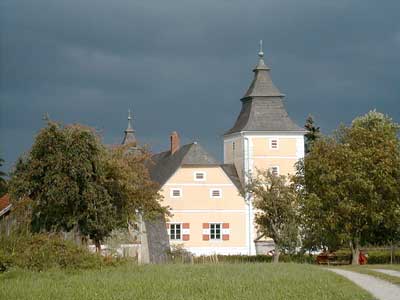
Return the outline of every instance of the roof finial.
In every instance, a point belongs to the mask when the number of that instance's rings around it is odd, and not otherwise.
[[[49,122],[50,120],[50,118],[48,112],[44,112],[46,113],[43,113],[42,118],[43,121],[45,122]]]
[[[263,42],[264,41],[260,40],[259,45],[259,51],[258,56],[261,58],[263,58],[264,54],[263,49]]]
[[[128,129],[132,129],[132,128],[131,119],[132,121],[131,111],[132,110],[128,109]]]

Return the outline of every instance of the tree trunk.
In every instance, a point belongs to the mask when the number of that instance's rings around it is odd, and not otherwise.
[[[351,241],[350,243],[350,247],[352,252],[352,260],[351,264],[354,265],[359,265],[359,264],[360,246],[358,240],[353,241],[355,242]]]
[[[94,243],[95,241],[96,253],[102,254],[101,253],[101,244],[99,240],[95,240]]]
[[[394,248],[393,241],[391,241],[391,249],[390,253],[391,251],[390,260],[390,264],[393,264]]]
[[[273,263],[278,263],[279,261],[280,251],[278,247],[275,247],[275,250],[273,258]]]

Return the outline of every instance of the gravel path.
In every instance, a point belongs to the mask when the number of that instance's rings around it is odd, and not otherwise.
[[[375,277],[350,271],[338,269],[327,269],[334,272],[347,278],[370,293],[379,300],[400,300],[400,287],[383,280],[375,278]]]
[[[393,270],[383,269],[370,269],[372,270],[387,274],[388,275],[399,277],[400,277],[400,271]]]

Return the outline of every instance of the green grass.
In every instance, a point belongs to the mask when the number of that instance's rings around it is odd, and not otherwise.
[[[265,300],[272,299],[342,300],[373,299],[370,295],[349,281],[334,273],[312,265],[288,264],[263,264],[172,265],[124,266],[99,270],[76,271],[72,272],[56,270],[39,273],[19,270],[11,271],[0,275],[0,299],[14,300],[35,299],[47,300],[67,299],[92,300],[113,299],[171,299],[176,300],[183,299],[187,300],[194,299],[261,299]]]
[[[388,265],[384,264],[386,265],[370,265],[354,266],[348,265],[350,266],[341,266],[340,268],[356,272],[363,274],[370,275],[390,282],[395,284],[400,285],[400,277],[393,276],[376,271],[373,269],[386,269],[400,271],[400,265]]]

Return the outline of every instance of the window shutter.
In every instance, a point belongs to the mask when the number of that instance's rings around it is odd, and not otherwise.
[[[222,226],[222,240],[224,241],[228,241],[230,237],[230,234],[229,223],[223,223]]]
[[[184,241],[186,241],[190,240],[190,223],[182,223],[182,234],[183,232],[182,239]]]
[[[208,241],[209,239],[209,223],[203,223],[203,227],[202,225],[203,230],[203,234],[202,238],[204,241]]]

